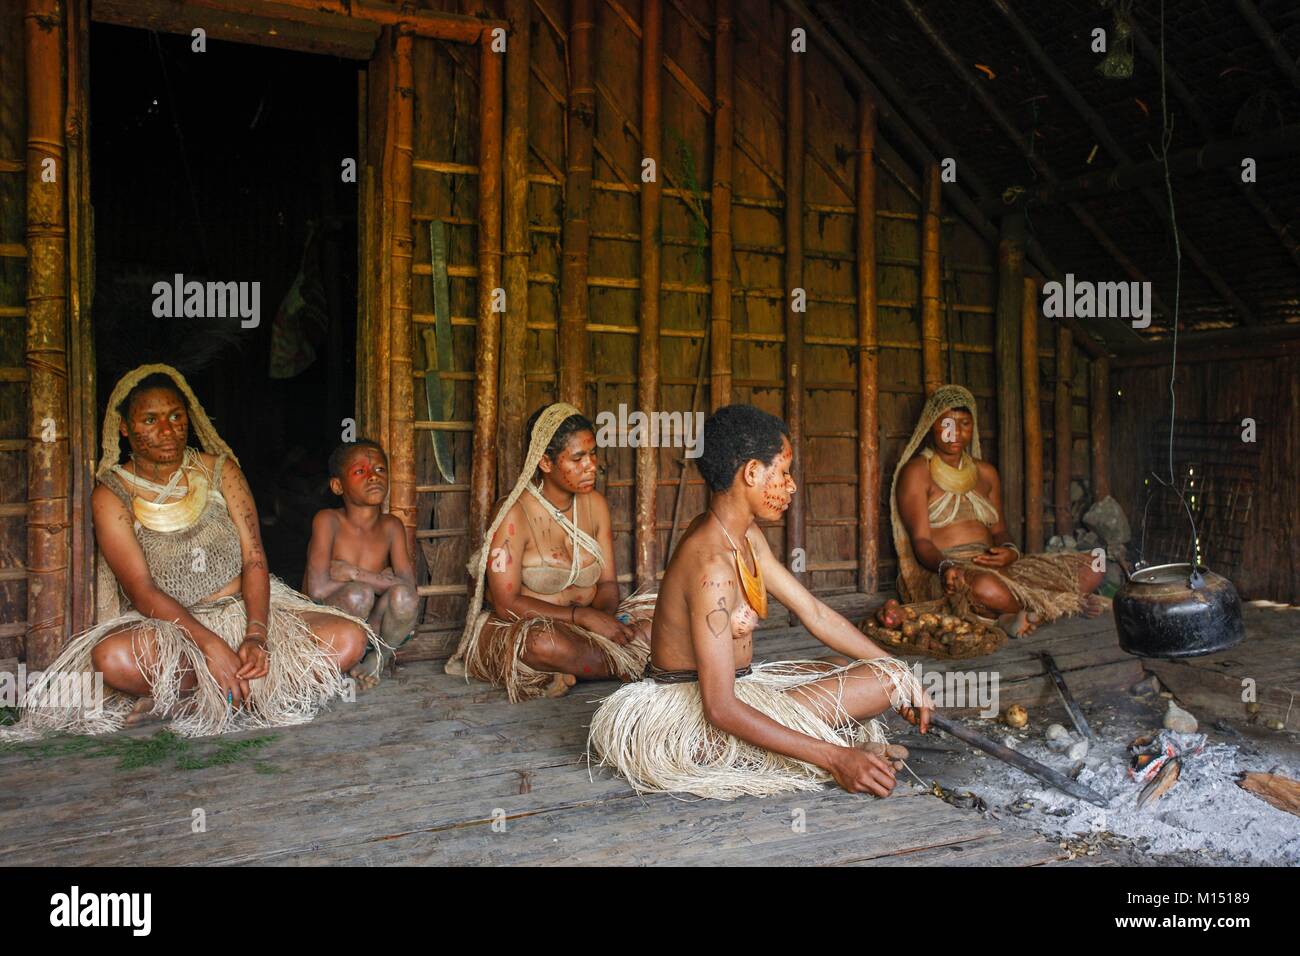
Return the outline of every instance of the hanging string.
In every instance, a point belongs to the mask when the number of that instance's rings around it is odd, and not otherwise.
[[[1199,535],[1193,513],[1183,491],[1176,486],[1174,474],[1174,445],[1176,402],[1176,379],[1181,277],[1181,247],[1173,194],[1172,180],[1168,160],[1168,152],[1172,139],[1173,123],[1167,108],[1164,0],[1160,2],[1160,83],[1162,124],[1160,158],[1163,166],[1164,178],[1169,206],[1169,219],[1175,245],[1175,280],[1171,368],[1169,384],[1170,410],[1167,450],[1168,480],[1163,479],[1154,469],[1151,473],[1156,482],[1177,494],[1192,528],[1193,574],[1201,564]],[[1140,553],[1144,553],[1147,515],[1155,488],[1148,495],[1143,515],[1143,530]]]

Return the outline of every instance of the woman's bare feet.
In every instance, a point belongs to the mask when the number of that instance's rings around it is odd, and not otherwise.
[[[154,722],[161,720],[161,716],[153,713],[155,702],[153,696],[144,696],[137,699],[136,704],[124,722],[124,727],[134,727]]]
[[[1082,613],[1085,618],[1096,618],[1105,612],[1111,605],[1111,600],[1096,594],[1088,594],[1083,599],[1083,604]]]
[[[1035,630],[1039,622],[1039,617],[1037,613],[1024,610],[1015,613],[1002,615],[998,619],[998,626],[1012,638],[1021,638],[1029,635]]]
[[[554,673],[551,681],[543,691],[543,696],[550,698],[558,698],[566,695],[576,683],[576,677],[570,674],[560,673]]]
[[[368,690],[377,686],[381,679],[381,668],[377,654],[373,652],[365,657],[348,672],[348,676],[355,680],[358,690]]]

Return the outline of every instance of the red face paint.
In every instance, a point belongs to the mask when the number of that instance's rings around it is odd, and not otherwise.
[[[341,479],[344,495],[353,501],[366,504],[382,504],[388,489],[387,459],[383,452],[373,447],[363,446],[358,448],[347,458]]]

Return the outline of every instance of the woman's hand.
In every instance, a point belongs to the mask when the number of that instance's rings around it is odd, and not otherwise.
[[[573,622],[621,645],[625,645],[634,639],[636,635],[635,629],[619,621],[611,615],[588,606],[579,606],[573,614]]]
[[[247,635],[236,654],[243,665],[236,675],[240,680],[249,681],[261,678],[266,676],[269,670],[270,655],[264,638],[260,635]]]
[[[943,587],[946,594],[952,594],[960,590],[965,583],[965,577],[962,569],[955,567],[949,567],[943,571],[942,576]]]
[[[999,546],[995,546],[987,549],[985,553],[976,555],[971,559],[973,563],[986,567],[999,568],[1005,568],[1017,560],[1018,554],[1012,549]]]
[[[238,709],[242,706],[249,693],[248,681],[240,678],[239,674],[245,665],[240,656],[220,639],[214,635],[201,646],[209,672],[216,681],[228,700]]]
[[[826,769],[830,772],[838,786],[851,793],[870,793],[878,797],[888,797],[896,784],[896,773],[890,762],[880,755],[849,747],[836,747]]]
[[[357,580],[358,568],[346,562],[339,560],[332,560],[329,567],[330,579],[335,581],[346,582],[352,582]]]

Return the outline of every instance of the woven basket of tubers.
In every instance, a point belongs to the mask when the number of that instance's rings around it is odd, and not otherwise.
[[[878,644],[904,654],[924,656],[940,659],[956,659],[982,656],[996,651],[1007,639],[1005,632],[975,620],[965,619],[952,614],[945,598],[908,605],[888,601],[883,611],[885,622],[878,621],[874,613],[859,625],[869,638]]]

